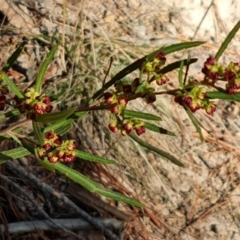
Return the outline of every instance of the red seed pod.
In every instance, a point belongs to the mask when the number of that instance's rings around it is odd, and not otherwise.
[[[64,159],[65,155],[65,152],[63,151],[57,151],[57,153],[56,154],[59,159]]]
[[[141,135],[141,134],[145,133],[146,130],[144,126],[140,126],[136,128],[135,127],[135,132],[136,130],[137,135]]]
[[[62,140],[61,136],[57,135],[57,137],[54,141],[54,144],[59,146],[60,145],[62,144]]]
[[[123,129],[127,132],[125,133],[130,133],[133,129],[133,125],[130,123],[126,123],[123,125]]]
[[[64,162],[73,162],[76,158],[76,156],[72,154],[65,154],[64,158],[63,159]]]
[[[47,96],[43,96],[42,98],[42,102],[46,104],[46,105],[50,105],[51,103],[50,98]]]
[[[216,110],[216,105],[215,104],[211,104],[211,106],[206,109],[206,113],[209,115],[213,115],[213,114]]]
[[[123,106],[125,106],[128,102],[128,100],[123,96],[121,96],[121,98],[120,96],[118,100],[119,104],[121,104]]]
[[[50,131],[45,134],[45,138],[49,140],[55,138],[56,134],[55,135],[54,131]]]
[[[52,111],[53,107],[52,105],[48,105],[48,107],[47,105],[45,111],[48,113]]]
[[[104,95],[104,98],[105,102],[111,104],[113,100],[113,94],[109,92],[105,92],[107,93],[104,93],[103,97]]]
[[[237,76],[236,75],[233,71],[229,70],[226,70],[224,74],[224,79],[230,83],[234,81],[235,80]]]
[[[114,123],[110,123],[108,126],[111,132],[112,131],[114,133],[116,133],[118,130],[118,128],[116,124]]]
[[[76,145],[74,141],[70,143],[67,147],[68,152],[69,151],[72,151],[76,149]]]
[[[162,52],[160,52],[156,57],[157,59],[163,62],[167,61],[166,60],[165,54]]]
[[[116,103],[112,105],[111,108],[111,112],[116,115],[117,114],[119,113],[119,107],[117,103]]]
[[[51,144],[49,143],[47,143],[43,145],[43,148],[47,151],[51,148]]]
[[[33,108],[35,113],[39,114],[40,115],[46,112],[46,107],[40,103],[35,103],[37,104],[34,104]]]
[[[48,157],[48,161],[52,163],[56,163],[59,159],[57,156],[51,155],[49,156]]]

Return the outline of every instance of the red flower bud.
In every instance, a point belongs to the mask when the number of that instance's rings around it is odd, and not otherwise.
[[[51,103],[50,98],[47,96],[43,96],[42,101],[44,103],[47,105],[50,105]]]
[[[105,94],[103,95],[106,103],[107,103],[111,104],[113,100],[113,94],[109,92],[105,92],[107,93],[103,93]]]
[[[55,138],[56,134],[55,135],[54,131],[50,131],[46,133],[45,134],[45,138],[49,140]]]
[[[117,127],[116,123],[110,123],[108,126],[111,132],[112,131],[114,133],[116,133],[118,131],[118,127]]]
[[[136,128],[135,127],[135,132],[136,130],[137,135],[141,135],[141,134],[145,133],[146,130],[144,126],[140,126]]]
[[[48,156],[48,161],[52,163],[56,163],[59,159],[57,156]]]
[[[130,133],[133,129],[133,125],[130,123],[126,123],[123,125],[123,129],[127,132],[125,133]]]
[[[111,112],[116,115],[119,113],[119,107],[117,103],[116,103],[112,105],[111,108]]]

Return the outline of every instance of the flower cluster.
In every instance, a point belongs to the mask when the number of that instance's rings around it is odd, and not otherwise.
[[[205,110],[207,114],[211,115],[215,112],[216,108],[216,105],[208,99],[206,97],[206,89],[202,87],[197,85],[189,89],[191,90],[184,93],[185,94],[180,93],[179,95],[175,96],[175,101],[180,104],[180,105],[189,107],[189,109],[193,112],[194,112],[200,109],[204,109]],[[197,83],[196,79],[194,82]]]
[[[76,159],[76,155],[75,151],[76,147],[75,142],[71,140],[62,141],[61,137],[58,135],[53,131],[50,131],[45,134],[45,137],[43,146],[37,148],[37,153],[39,158],[43,159],[45,157],[52,163],[56,163],[57,161],[66,162],[72,162]]]
[[[214,57],[210,56],[205,62],[202,71],[205,75],[205,80],[207,80],[211,81],[215,83],[220,80],[226,82],[226,87],[225,91],[228,93],[232,94],[237,93],[240,88],[240,64],[236,62],[230,62],[228,66],[227,67],[222,64],[219,64]]]
[[[15,96],[15,100],[20,113],[25,113],[28,119],[35,119],[36,115],[40,115],[42,114],[51,112],[53,107],[52,108],[51,102],[49,97],[45,95],[40,95],[40,94],[36,92],[34,88],[28,88],[24,95],[26,97],[23,99],[19,99],[19,98]]]
[[[121,122],[118,118],[117,120],[110,123],[108,127],[114,133],[118,132],[118,130],[120,130],[122,135],[124,136],[128,134],[132,131],[135,130],[136,134],[139,135],[144,134],[146,130],[144,124],[141,120],[133,118],[129,118],[122,121]]]
[[[161,67],[165,64],[166,60],[165,54],[162,52],[161,52],[152,60],[154,61],[147,62],[144,66],[143,72],[146,73],[155,73],[153,72],[158,73],[156,72],[160,71]]]
[[[144,124],[140,119],[126,118],[125,119],[124,112],[128,102],[137,98],[143,98],[148,104],[156,101],[155,88],[151,84],[154,80],[157,85],[162,85],[166,83],[167,79],[165,75],[159,73],[160,69],[166,63],[166,58],[164,53],[160,52],[153,60],[146,63],[139,68],[141,72],[147,75],[147,80],[140,81],[140,79],[136,78],[132,81],[121,80],[114,84],[115,91],[111,92],[106,92],[103,96],[104,102],[110,105],[111,114],[115,115],[115,120],[109,124],[109,129],[114,133],[120,130],[123,135],[129,134],[134,129],[138,135],[144,134],[145,130]]]

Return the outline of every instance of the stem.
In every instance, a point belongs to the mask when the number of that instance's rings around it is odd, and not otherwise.
[[[28,122],[32,120],[30,119],[26,119],[22,121],[21,121],[11,125],[11,126],[7,128],[0,131],[0,136],[7,134],[7,133],[12,131],[14,129],[21,126],[26,124]]]

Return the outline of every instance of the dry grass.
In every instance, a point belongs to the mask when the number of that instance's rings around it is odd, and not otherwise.
[[[98,166],[94,167],[81,163],[73,166],[105,186],[142,201],[146,207],[142,210],[130,208],[120,203],[117,208],[130,216],[135,221],[127,221],[125,229],[125,239],[226,239],[225,235],[231,235],[231,230],[238,232],[238,215],[237,196],[239,192],[238,175],[239,137],[238,114],[234,114],[232,119],[225,116],[222,111],[227,107],[223,104],[213,119],[201,113],[196,114],[208,131],[204,135],[205,143],[200,143],[194,128],[182,110],[174,104],[171,98],[161,97],[154,106],[147,106],[140,100],[130,107],[162,116],[161,126],[176,132],[177,138],[149,133],[144,136],[145,140],[158,147],[173,154],[186,164],[186,169],[179,169],[161,158],[143,149],[128,139],[117,135],[110,134],[107,127],[108,114],[104,112],[93,113],[86,118],[78,121],[72,134],[76,139],[80,147],[96,154],[116,159],[117,163],[115,167]],[[59,40],[63,46],[60,50],[46,77],[46,89],[50,89],[56,94],[63,93],[56,103],[56,107],[62,108],[66,106],[84,104],[87,98],[102,86],[112,58],[113,63],[106,81],[118,71],[136,59],[150,52],[164,42],[154,41],[139,37],[140,31],[134,24],[138,21],[142,21],[142,25],[148,26],[152,38],[166,38],[170,41],[189,41],[190,37],[197,36],[197,31],[188,37],[184,36],[184,26],[189,24],[174,10],[175,18],[173,25],[168,22],[169,9],[148,5],[134,5],[134,1],[129,1],[130,6],[126,5],[125,1],[83,1],[78,5],[71,4],[65,0],[60,4],[49,4],[63,13],[60,18],[53,10],[51,20],[58,29]],[[190,73],[199,76],[201,64],[210,53],[216,51],[223,37],[219,34],[224,27],[216,5],[211,5],[211,10],[215,11],[217,38],[215,43],[211,43],[209,35],[203,36],[207,42],[204,47],[191,53],[199,58],[199,63]],[[28,67],[33,63],[37,65],[44,56],[49,47],[45,41],[39,42],[30,41],[25,54],[28,60]],[[11,52],[15,49],[19,35],[14,35],[14,45],[8,39],[4,46],[4,52]],[[236,51],[232,48],[226,51],[225,60],[236,58]],[[40,53],[30,56],[35,43],[40,49]],[[11,200],[9,203],[16,216],[20,215]],[[170,77],[175,86],[177,83],[177,76],[175,72]],[[159,30],[159,23],[167,25],[169,29]],[[168,32],[173,27],[183,30],[180,32]],[[73,24],[69,18],[71,14],[76,16]],[[169,62],[179,57],[175,55],[170,57]],[[114,204],[111,200],[104,199],[105,203]],[[34,20],[40,27],[44,22]],[[217,231],[211,230],[213,225],[217,226]],[[196,29],[201,30],[202,20]],[[24,56],[20,64],[27,60]],[[1,185],[6,190],[8,186]],[[2,26],[2,33],[6,27]],[[37,12],[36,8],[31,13]]]

